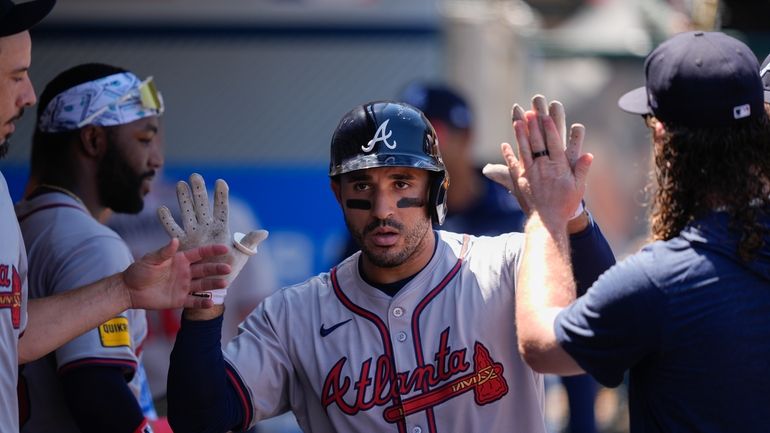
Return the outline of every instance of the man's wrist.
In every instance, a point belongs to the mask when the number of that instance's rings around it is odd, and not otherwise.
[[[541,227],[551,232],[566,232],[566,227],[569,223],[562,218],[544,218],[544,216],[548,216],[535,211],[533,211],[530,216],[525,227],[525,231],[528,232],[534,229]]]
[[[183,312],[184,318],[191,321],[199,321],[210,320],[218,317],[224,314],[224,305],[215,305],[210,308],[200,309],[185,309]]]
[[[590,223],[590,219],[587,212],[584,208],[579,216],[568,221],[567,226],[567,232],[571,235],[579,233],[586,229]]]
[[[131,292],[132,288],[127,284],[125,277],[125,271],[107,277],[107,285],[106,285],[109,295],[115,294],[114,299],[118,299],[122,306],[121,311],[124,311],[133,308],[133,300]]]

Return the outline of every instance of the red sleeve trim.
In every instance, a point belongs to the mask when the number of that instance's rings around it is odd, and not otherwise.
[[[100,358],[84,358],[66,364],[59,368],[58,373],[60,375],[66,374],[74,369],[91,366],[105,366],[118,367],[124,369],[128,373],[133,374],[136,370],[138,364],[134,361],[118,359]]]
[[[239,376],[229,363],[225,362],[225,370],[229,380],[233,385],[236,392],[242,404],[244,416],[243,423],[240,428],[242,430],[246,430],[251,423],[253,416],[252,405],[249,394],[245,385]]]

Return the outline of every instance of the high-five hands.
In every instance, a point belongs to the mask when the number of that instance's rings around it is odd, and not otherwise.
[[[570,129],[569,140],[566,140],[566,127],[564,109],[561,103],[553,101],[549,106],[542,95],[536,95],[532,100],[533,110],[525,112],[519,105],[514,105],[512,111],[513,126],[519,153],[518,158],[509,143],[504,143],[500,146],[507,166],[489,165],[483,170],[485,175],[508,188],[515,194],[526,213],[538,212],[541,219],[566,222],[580,214],[575,212],[580,208],[589,169],[593,158],[592,154],[581,154],[585,130],[581,124],[573,124]]]
[[[224,263],[211,262],[211,260],[227,253],[228,249],[226,245],[205,245],[178,252],[179,240],[173,238],[167,245],[156,251],[149,253],[129,266],[121,275],[127,290],[130,308],[155,309],[177,308],[183,306],[187,308],[196,308],[211,307],[211,301],[189,294],[204,290],[220,289],[227,286],[226,276],[230,271],[230,266]]]
[[[269,236],[266,230],[255,230],[246,234],[236,233],[231,237],[228,220],[229,206],[229,188],[224,180],[218,179],[215,184],[213,211],[211,210],[204,180],[199,174],[191,174],[189,184],[183,181],[177,182],[177,196],[180,208],[183,227],[179,226],[174,220],[168,208],[164,205],[158,209],[158,215],[167,233],[173,238],[178,238],[181,244],[180,249],[185,250],[212,243],[228,245],[228,251],[226,255],[215,257],[209,260],[230,265],[231,271],[226,280],[228,286],[237,276],[251,255],[256,254],[259,243]],[[196,296],[210,298],[216,304],[223,304],[226,288],[196,293]]]

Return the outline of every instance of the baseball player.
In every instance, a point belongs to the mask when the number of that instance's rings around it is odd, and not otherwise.
[[[34,299],[68,291],[125,269],[134,261],[127,245],[117,234],[98,221],[105,212],[136,213],[143,208],[143,197],[149,190],[149,182],[163,163],[162,144],[159,133],[159,117],[163,111],[162,100],[149,79],[144,81],[125,69],[103,64],[90,63],[76,66],[61,73],[48,84],[41,96],[33,142],[31,170],[36,181],[29,195],[15,207],[29,259],[30,298]],[[147,385],[141,362],[141,350],[147,331],[145,311],[132,309],[123,312],[71,341],[45,357],[24,367],[21,381],[29,401],[29,420],[22,419],[22,431],[31,433],[53,431],[64,432],[145,431],[149,422],[142,412],[153,412],[151,398],[140,401],[142,387]]]
[[[330,184],[343,212],[348,229],[362,249],[327,272],[271,295],[242,323],[240,334],[222,351],[219,345],[221,309],[187,310],[172,355],[169,377],[169,420],[176,432],[221,432],[248,428],[258,420],[292,410],[304,432],[390,431],[395,432],[545,432],[542,376],[531,370],[517,354],[514,318],[514,275],[524,238],[520,232],[485,238],[434,230],[431,223],[442,224],[449,178],[440,155],[434,129],[420,111],[404,103],[384,101],[357,106],[342,118],[331,142]],[[575,270],[580,280],[593,281],[614,259],[603,236],[584,211],[579,213],[579,231],[570,239],[575,254],[593,258]],[[186,233],[166,220],[170,233]]]
[[[541,129],[533,112],[514,124],[521,157],[518,161],[508,145],[502,151],[529,206],[534,210],[526,228],[526,239],[518,275],[516,314],[519,343],[524,358],[537,371],[563,374],[586,371],[606,386],[618,386],[629,371],[630,432],[766,432],[770,423],[769,399],[770,323],[770,123],[764,109],[759,65],[749,46],[720,32],[686,32],[668,39],[651,52],[645,63],[646,85],[622,96],[618,103],[623,110],[643,116],[652,138],[656,184],[650,221],[654,241],[602,275],[584,296],[574,301],[574,284],[566,277],[569,266],[565,225],[570,205],[580,200],[591,157],[586,157],[571,171],[552,121],[546,116]]]
[[[206,277],[228,274],[229,266],[197,263],[203,259],[223,254],[229,249],[224,245],[211,245],[177,253],[179,242],[175,240],[156,252],[147,255],[124,271],[62,295],[27,301],[27,256],[5,179],[0,175],[0,288],[0,420],[0,433],[19,433],[19,409],[17,393],[18,366],[41,357],[70,340],[125,310],[133,308],[175,308],[184,304],[189,307],[211,305],[211,301],[199,296],[189,296],[190,292],[219,288],[227,284],[226,278],[205,279]],[[54,6],[54,0],[37,0],[16,5],[9,0],[0,0],[0,110],[0,156],[5,154],[9,145],[8,139],[14,130],[14,121],[20,117],[23,109],[34,104],[37,100],[28,75],[31,56],[31,43],[28,29],[41,20]]]

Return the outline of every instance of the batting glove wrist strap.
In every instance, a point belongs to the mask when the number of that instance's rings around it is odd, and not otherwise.
[[[224,301],[227,294],[227,288],[222,289],[216,289],[207,291],[203,291],[195,292],[191,293],[192,296],[198,297],[206,299],[211,299],[214,305],[220,305],[224,304]]]

